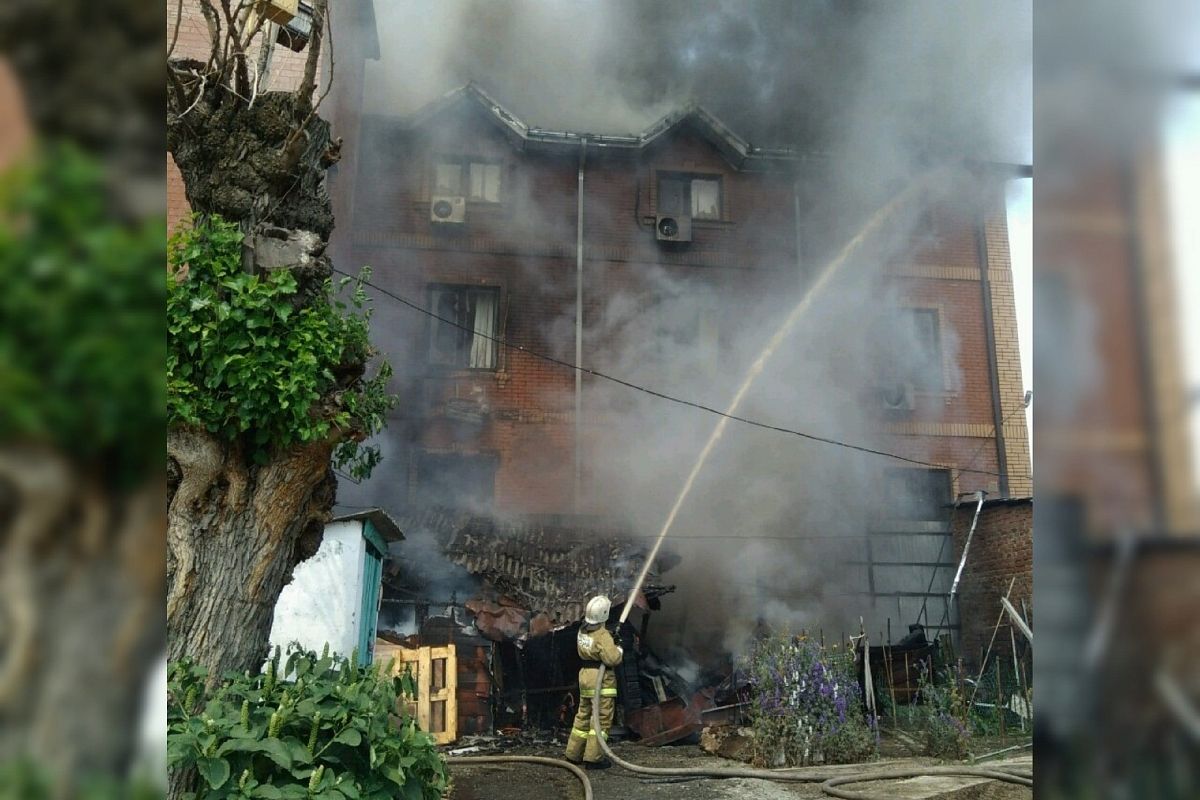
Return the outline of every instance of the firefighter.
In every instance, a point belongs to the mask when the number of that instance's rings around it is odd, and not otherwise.
[[[579,705],[566,747],[565,758],[575,763],[585,762],[587,769],[607,768],[611,763],[603,757],[597,736],[606,736],[613,721],[617,691],[617,682],[613,668],[622,662],[623,649],[615,643],[611,634],[604,626],[609,616],[611,604],[606,596],[595,596],[586,605],[584,622],[580,627],[577,636],[577,652],[583,663],[579,672]],[[593,702],[599,702],[601,728],[599,732],[592,730],[592,714]],[[595,698],[597,674],[601,662],[607,667],[599,698]]]

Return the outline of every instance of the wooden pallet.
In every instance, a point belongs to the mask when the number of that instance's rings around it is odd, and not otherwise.
[[[377,639],[374,660],[385,664],[391,659],[395,659],[394,674],[401,674],[407,669],[411,670],[417,686],[417,697],[407,703],[409,713],[416,716],[418,726],[433,736],[438,744],[446,744],[457,739],[457,661],[455,644],[437,647],[407,648]]]

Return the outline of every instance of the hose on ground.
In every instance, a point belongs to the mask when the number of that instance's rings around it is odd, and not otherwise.
[[[980,777],[1032,787],[1032,777],[1022,772],[1013,772],[996,769],[949,766],[868,771],[847,775],[839,775],[799,772],[794,769],[717,768],[703,767],[650,767],[633,764],[617,756],[608,745],[605,736],[601,734],[599,703],[592,703],[592,730],[598,733],[597,740],[602,751],[613,763],[636,774],[658,776],[693,776],[719,778],[747,778],[786,782],[819,782],[824,794],[846,800],[891,800],[837,788],[844,784],[929,776]],[[602,664],[598,670],[594,697],[600,697],[606,667]]]
[[[523,763],[529,763],[560,768],[568,770],[581,782],[584,793],[584,800],[594,800],[593,790],[589,778],[581,768],[566,760],[546,757],[530,756],[452,756],[445,759],[449,766],[460,765],[500,764]]]

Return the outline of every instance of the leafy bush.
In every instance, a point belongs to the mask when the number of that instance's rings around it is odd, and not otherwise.
[[[162,465],[162,437],[147,434],[165,426],[165,381],[161,369],[166,350],[161,312],[165,291],[160,277],[165,253],[162,218],[134,223],[117,215],[108,205],[101,165],[77,149],[66,145],[44,145],[31,159],[0,174],[0,298],[0,441],[36,442],[53,446],[79,464],[94,467],[115,488],[137,485]]]
[[[953,676],[948,670],[944,671],[939,686],[932,666],[922,661],[918,681],[918,692],[921,703],[918,717],[920,727],[924,734],[925,754],[936,757],[959,760],[967,757],[971,736],[967,711],[967,700],[962,695]]]
[[[63,795],[56,788],[50,770],[25,759],[16,759],[0,764],[0,800],[52,800]],[[109,776],[93,776],[80,779],[71,796],[79,800],[161,800],[165,795],[162,789],[143,779],[119,780]]]
[[[394,399],[385,392],[391,369],[385,362],[373,378],[362,378],[363,365],[374,353],[368,342],[369,316],[363,283],[369,271],[356,283],[347,303],[338,294],[353,279],[343,278],[336,288],[326,279],[316,299],[308,298],[291,270],[275,270],[262,275],[247,274],[242,267],[242,234],[237,225],[215,217],[195,217],[172,236],[168,248],[168,423],[198,426],[229,441],[240,440],[257,462],[267,461],[273,448],[321,440],[338,431],[348,434],[335,451],[335,466],[346,466],[356,480],[367,476],[380,457],[377,449],[358,446],[359,439],[378,432]]]
[[[774,635],[758,641],[751,657],[748,672],[751,685],[751,717],[755,738],[755,761],[766,766],[800,765],[816,763],[847,763],[866,760],[874,754],[877,742],[875,720],[867,718],[851,655],[828,652],[808,638]]]
[[[410,675],[392,677],[390,666],[359,668],[356,654],[349,659],[320,655],[292,646],[281,670],[279,648],[263,675],[230,675],[208,690],[204,670],[183,661],[170,667],[168,705],[168,763],[172,770],[194,769],[198,774],[196,800],[235,798],[350,800],[435,800],[449,790],[446,769],[431,737],[418,729],[397,698],[416,694]]]

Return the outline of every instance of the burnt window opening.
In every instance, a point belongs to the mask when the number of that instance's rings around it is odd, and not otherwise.
[[[499,289],[495,287],[478,287],[443,285],[434,285],[429,288],[429,306],[436,318],[430,318],[428,359],[431,365],[470,369],[496,369],[499,332]]]
[[[694,219],[720,220],[722,216],[722,201],[721,180],[719,176],[711,175],[695,175],[683,173],[660,173],[658,181],[657,212],[661,215],[669,214],[690,216]]]
[[[885,497],[889,505],[888,517],[896,519],[926,521],[945,521],[949,519],[950,511],[949,506],[953,500],[951,474],[949,469],[895,468],[885,472]]]
[[[417,457],[415,480],[415,499],[424,504],[483,512],[492,509],[497,460],[491,455],[452,453],[422,452]]]
[[[442,157],[434,164],[433,177],[434,195],[464,197],[472,203],[499,203],[501,199],[502,164],[479,159],[453,157]]]
[[[939,310],[929,308],[909,308],[901,311],[898,321],[897,339],[905,350],[899,366],[902,373],[900,379],[918,389],[926,391],[940,391],[945,388]]]

